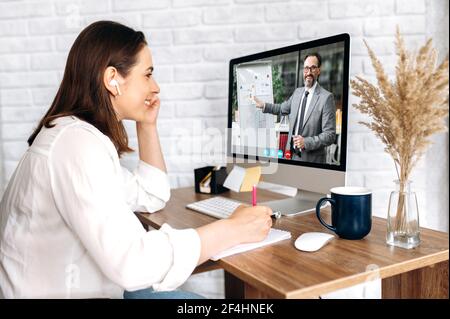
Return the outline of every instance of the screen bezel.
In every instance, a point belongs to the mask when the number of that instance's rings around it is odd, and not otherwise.
[[[273,162],[284,164],[325,169],[340,171],[346,171],[347,155],[347,140],[348,108],[349,79],[350,59],[350,35],[346,33],[336,35],[288,46],[244,56],[230,60],[229,67],[228,111],[228,129],[227,152],[228,157],[248,159],[252,159],[256,161]],[[254,155],[232,153],[232,141],[231,137],[232,121],[232,106],[234,65],[249,62],[270,57],[308,49],[334,43],[343,41],[344,43],[343,97],[342,112],[341,143],[341,154],[340,165],[314,163],[312,162],[304,162],[300,161]]]

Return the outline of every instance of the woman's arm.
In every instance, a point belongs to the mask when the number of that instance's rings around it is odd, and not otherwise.
[[[155,95],[147,107],[145,117],[136,122],[136,127],[140,160],[136,169],[132,172],[122,166],[122,169],[126,192],[126,199],[129,206],[133,211],[154,212],[164,208],[166,203],[170,197],[170,185],[157,131],[157,118],[160,106],[159,96]]]
[[[263,240],[267,235],[272,225],[271,214],[272,212],[270,208],[263,206],[248,207],[241,205],[233,213],[228,219],[219,220],[196,229],[199,235],[201,243],[201,250],[198,264],[201,264],[216,254],[222,251],[239,244],[253,242],[257,242]]]
[[[270,216],[272,212],[270,208],[261,206],[253,207],[249,207],[241,206],[227,219],[217,221],[196,229],[200,239],[201,249],[198,264],[205,262],[212,256],[222,251],[238,244],[250,242],[255,242],[263,240],[267,235],[272,225],[271,217]],[[156,123],[160,105],[159,98],[155,96],[149,106],[149,114],[145,121],[136,123],[139,149],[139,155],[141,160],[166,172],[166,168],[161,150]]]
[[[152,99],[147,107],[148,107],[145,120],[140,122],[136,122],[136,126],[140,159],[148,164],[158,168],[164,172],[167,172],[166,166],[164,160],[161,149],[158,132],[157,131],[157,119],[160,107],[160,100],[157,94]]]
[[[158,134],[157,130],[156,123],[149,123],[137,122],[136,125],[138,142],[139,152],[139,156],[141,160],[167,173],[166,167],[162,153]]]

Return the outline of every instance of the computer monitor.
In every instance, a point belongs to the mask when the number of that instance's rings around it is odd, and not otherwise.
[[[261,165],[263,181],[294,187],[298,189],[296,197],[264,203],[285,216],[313,210],[319,198],[325,196],[332,187],[345,186],[346,180],[348,96],[350,48],[350,35],[340,34],[324,38],[232,59],[229,66],[228,137],[227,145],[228,169],[236,165],[246,167]]]

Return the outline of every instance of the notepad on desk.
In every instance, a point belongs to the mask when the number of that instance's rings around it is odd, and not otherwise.
[[[291,233],[287,231],[282,230],[273,228],[271,228],[267,236],[263,241],[252,243],[241,244],[228,249],[210,258],[211,260],[216,261],[222,258],[230,256],[236,254],[251,250],[268,245],[284,240],[291,238]]]

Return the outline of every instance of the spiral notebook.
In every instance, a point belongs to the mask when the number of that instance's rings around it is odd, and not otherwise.
[[[211,260],[216,261],[222,258],[226,257],[243,252],[251,250],[268,245],[284,240],[291,238],[291,233],[287,231],[282,230],[273,228],[271,228],[268,235],[263,241],[252,243],[241,244],[228,249],[210,258]]]

